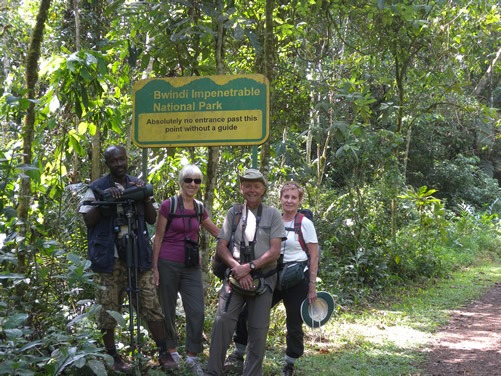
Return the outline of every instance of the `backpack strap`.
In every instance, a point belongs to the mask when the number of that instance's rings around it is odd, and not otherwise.
[[[288,231],[294,231],[302,248],[305,253],[308,253],[307,246],[304,239],[302,232],[302,226],[301,228],[302,221],[305,216],[305,215],[299,212],[295,214],[294,221],[294,228],[286,227],[285,230]]]
[[[313,215],[309,209],[300,209],[296,215],[294,219],[294,228],[289,228],[285,227],[286,231],[293,231],[297,234],[298,240],[303,250],[308,256],[308,264],[310,260],[310,255],[309,255],[307,246],[302,233],[302,228],[301,224],[304,217],[309,218],[312,222],[312,218],[309,217]],[[317,274],[320,270],[320,261],[321,251],[319,246],[318,251],[318,265]]]
[[[168,230],[172,221],[174,214],[176,213],[178,201],[178,197],[177,196],[173,196],[169,198],[170,206],[170,210],[169,214],[167,218],[167,221],[165,229],[165,233],[167,233]]]
[[[183,208],[182,199],[180,201],[180,196],[173,196],[169,198],[170,204],[170,209],[165,230],[166,233],[173,219],[174,218],[197,217],[199,225],[201,224],[202,218],[204,211],[204,207],[202,202],[196,199],[194,200],[194,204],[196,215],[190,214],[177,214],[176,211],[179,203],[181,208]]]
[[[243,205],[241,204],[235,204],[233,207],[234,214],[235,212],[234,219],[232,225],[231,235],[229,244],[229,249],[232,254],[233,254],[233,250],[235,237],[235,233],[241,218],[242,214],[242,209]]]
[[[202,220],[203,213],[204,211],[204,207],[202,202],[196,199],[194,199],[194,203],[196,214],[197,215],[199,224],[201,224]]]

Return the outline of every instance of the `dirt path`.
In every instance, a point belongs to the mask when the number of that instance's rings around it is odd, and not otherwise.
[[[501,375],[501,283],[497,283],[487,294],[465,307],[455,311],[449,323],[437,333],[434,340],[429,348],[428,361],[425,367],[425,376],[450,376],[459,375],[482,376],[492,376]]]

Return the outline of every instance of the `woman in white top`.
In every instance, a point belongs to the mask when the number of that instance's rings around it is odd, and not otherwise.
[[[294,371],[294,362],[304,353],[304,333],[302,328],[301,305],[306,297],[311,304],[317,297],[316,286],[316,280],[318,268],[318,241],[316,231],[313,222],[297,211],[303,199],[304,190],[298,183],[288,182],[281,187],[280,200],[283,212],[282,217],[286,231],[287,239],[282,242],[283,268],[290,267],[298,264],[303,266],[304,279],[291,286],[285,286],[280,276],[279,284],[275,290],[272,305],[276,304],[282,300],[286,310],[286,324],[287,328],[285,364],[281,375],[292,375]],[[279,271],[279,276],[283,273]],[[291,283],[295,283],[294,279]]]

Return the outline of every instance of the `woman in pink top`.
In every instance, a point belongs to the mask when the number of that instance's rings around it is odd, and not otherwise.
[[[203,350],[204,298],[198,241],[200,225],[209,231],[216,238],[220,230],[211,220],[201,202],[195,199],[202,180],[202,173],[198,166],[188,165],[181,170],[179,177],[180,194],[162,202],[157,220],[153,252],[153,262],[154,282],[158,289],[159,296],[165,317],[167,336],[167,347],[178,367],[181,359],[177,351],[176,309],[178,293],[180,294],[186,317],[186,348],[187,358],[185,363],[191,370],[194,375],[204,375],[197,357]]]

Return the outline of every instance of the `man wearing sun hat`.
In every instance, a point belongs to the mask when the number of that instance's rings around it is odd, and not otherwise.
[[[261,203],[267,188],[267,182],[260,170],[248,169],[240,177],[240,190],[244,198],[244,204],[233,206],[227,213],[218,237],[217,254],[230,269],[230,276],[224,282],[219,294],[218,306],[211,336],[210,352],[206,375],[219,376],[223,374],[223,365],[239,315],[245,304],[248,309],[248,328],[249,334],[246,361],[244,365],[243,376],[262,376],[262,366],[266,345],[266,339],[269,326],[271,305],[276,279],[277,258],[279,258],[281,241],[285,236],[285,230],[279,210]],[[235,222],[239,223],[233,233],[233,227]]]

